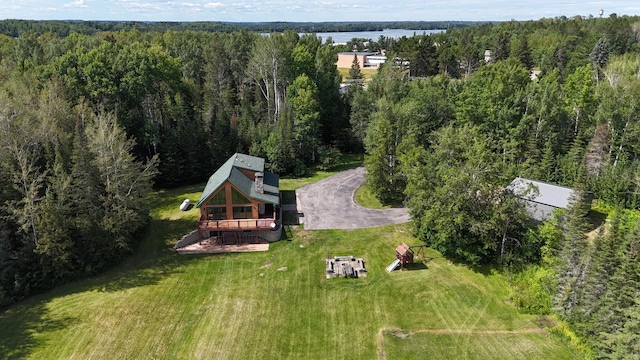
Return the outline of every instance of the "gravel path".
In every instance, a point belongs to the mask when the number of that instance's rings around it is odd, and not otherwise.
[[[396,208],[380,210],[365,208],[356,204],[354,200],[354,194],[358,187],[363,184],[365,171],[363,167],[342,172],[296,190],[297,206],[297,211],[304,215],[299,219],[304,224],[304,228],[309,230],[330,229],[353,229],[364,228],[401,223],[410,221],[410,217],[405,208]]]

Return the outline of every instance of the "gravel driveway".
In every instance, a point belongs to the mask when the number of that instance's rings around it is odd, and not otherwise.
[[[405,208],[395,208],[383,210],[370,209],[359,206],[354,201],[354,194],[358,187],[363,184],[365,171],[363,166],[342,172],[296,190],[297,206],[297,211],[304,214],[299,220],[304,224],[304,228],[309,230],[330,229],[356,229],[401,223],[410,221],[410,217]]]

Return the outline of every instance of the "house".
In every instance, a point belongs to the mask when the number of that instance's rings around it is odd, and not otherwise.
[[[491,50],[485,50],[484,55],[484,61],[487,63],[491,62]]]
[[[196,206],[200,209],[200,217],[198,221],[198,235],[200,239],[213,238],[217,243],[226,245],[279,240],[282,231],[279,209],[280,202],[279,183],[279,176],[264,170],[265,159],[237,153],[232,156],[210,177]]]
[[[378,68],[386,61],[387,57],[378,53],[374,52],[342,52],[338,54],[338,59],[336,65],[337,68],[351,68],[352,64],[353,64],[354,56],[357,57],[360,68]]]
[[[517,177],[505,188],[524,202],[527,211],[534,220],[543,221],[551,218],[555,209],[567,209],[569,205],[575,190],[571,188],[533,180]],[[585,201],[590,202],[592,197],[588,195]]]

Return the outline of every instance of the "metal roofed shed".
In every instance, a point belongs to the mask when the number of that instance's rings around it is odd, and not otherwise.
[[[526,210],[532,218],[538,221],[543,221],[551,218],[555,209],[567,209],[570,204],[571,198],[575,191],[574,189],[567,187],[529,179],[517,177],[505,188],[525,203]],[[590,196],[585,200],[590,202]]]

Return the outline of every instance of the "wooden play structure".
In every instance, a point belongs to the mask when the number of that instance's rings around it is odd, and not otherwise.
[[[387,267],[387,271],[390,272],[394,270],[399,267],[404,270],[406,264],[412,264],[416,255],[421,259],[424,264],[428,263],[424,254],[424,249],[427,245],[421,245],[409,246],[403,242],[396,249],[396,260]],[[416,252],[412,249],[417,249],[417,252]]]

